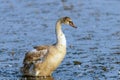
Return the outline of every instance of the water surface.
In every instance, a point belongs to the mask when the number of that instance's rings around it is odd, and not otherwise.
[[[22,62],[25,54],[27,51],[31,50],[33,46],[44,44],[51,44],[55,42],[55,34],[54,30],[56,21],[59,17],[67,16],[71,17],[78,28],[74,29],[68,26],[63,25],[63,29],[67,39],[67,54],[64,60],[61,64],[53,74],[52,77],[45,79],[52,80],[107,80],[119,80],[120,78],[120,10],[119,12],[120,4],[119,6],[120,2],[119,0],[75,0],[77,1],[71,0],[58,0],[60,1],[52,0],[46,0],[42,1],[38,0],[0,0],[0,79],[13,79],[11,80],[18,79],[26,79],[26,77],[22,77],[22,75],[20,72],[20,67],[22,66]],[[40,78],[35,78],[38,79]]]

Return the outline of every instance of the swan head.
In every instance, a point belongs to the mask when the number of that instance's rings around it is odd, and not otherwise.
[[[70,19],[72,18],[67,17],[63,17],[62,19],[62,23],[69,25],[75,28],[77,28],[74,24],[72,20]]]

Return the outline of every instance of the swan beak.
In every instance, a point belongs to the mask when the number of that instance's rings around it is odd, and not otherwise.
[[[77,28],[72,21],[69,21],[69,25],[75,28]]]

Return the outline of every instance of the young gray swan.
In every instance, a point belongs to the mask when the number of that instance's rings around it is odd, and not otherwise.
[[[36,46],[35,45],[34,50],[27,52],[24,59],[23,63],[24,65],[21,70],[22,70],[22,71],[24,75],[35,76],[51,76],[52,72],[57,68],[65,56],[66,52],[66,39],[64,34],[61,29],[61,24],[66,24],[71,26],[75,28],[77,28],[73,23],[71,19],[68,17],[64,17],[59,19],[58,20],[56,24],[56,29],[55,27],[57,42],[55,44],[51,45],[46,45]]]

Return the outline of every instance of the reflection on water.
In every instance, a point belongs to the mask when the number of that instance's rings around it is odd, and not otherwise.
[[[22,76],[20,80],[54,80],[54,78],[52,76],[48,77],[39,77],[27,76]]]

